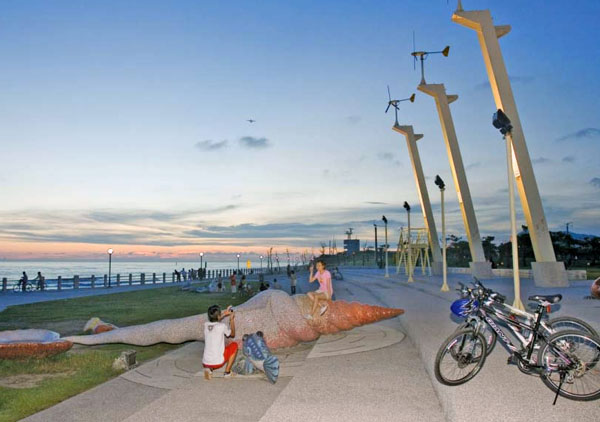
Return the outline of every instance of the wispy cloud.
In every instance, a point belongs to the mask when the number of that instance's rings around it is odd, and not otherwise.
[[[536,79],[532,76],[509,76],[510,81],[513,83],[527,84],[532,82]],[[490,87],[489,81],[485,81],[480,83],[475,86],[475,89],[478,90],[489,89]]]
[[[570,155],[562,158],[562,162],[568,163],[572,163],[575,162],[575,157],[571,155]]]
[[[226,147],[228,142],[227,141],[227,140],[218,141],[208,140],[203,140],[205,141],[200,141],[195,144],[195,147],[201,150],[206,151],[213,151],[222,149]]]
[[[258,138],[250,136],[243,136],[239,141],[241,145],[247,148],[254,149],[264,149],[270,147],[271,145],[270,141],[264,137]]]
[[[588,127],[590,128],[585,128],[569,134],[567,134],[558,138],[557,141],[577,140],[584,139],[589,139],[600,138],[600,128]]]
[[[473,169],[481,166],[482,163],[480,161],[476,161],[478,162],[474,162],[469,164],[464,168],[467,170]]]
[[[599,189],[600,189],[600,179],[599,177],[595,177],[591,179],[589,183],[593,186]]]
[[[551,162],[551,160],[547,158],[543,157],[538,157],[531,160],[533,162],[531,163],[542,164]]]
[[[381,152],[377,154],[377,158],[382,161],[386,161],[387,162],[392,163],[397,166],[401,166],[401,163],[392,152]]]
[[[346,122],[351,124],[355,124],[359,123],[362,119],[361,116],[355,115],[350,115],[345,118]]]
[[[387,203],[386,202],[372,201],[366,201],[363,203],[373,205],[387,205]]]

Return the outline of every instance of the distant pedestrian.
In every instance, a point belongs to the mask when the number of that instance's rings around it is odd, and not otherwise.
[[[288,262],[286,270],[288,278],[289,277],[291,276],[292,269],[291,271],[291,266]]]
[[[181,273],[184,281],[187,281],[187,278],[188,274],[186,270],[184,269],[186,268],[182,268],[182,269]]]
[[[42,272],[38,272],[37,275],[37,277],[33,280],[38,282],[36,287],[38,291],[39,290],[44,291],[45,285],[45,277],[40,273]]]
[[[231,290],[232,294],[235,294],[237,291],[236,272],[234,271],[232,275],[230,277],[230,282]]]
[[[276,278],[273,281],[273,289],[281,290],[281,286],[278,282]]]
[[[297,277],[294,270],[292,270],[290,275],[291,293],[292,295],[296,294],[296,291]]]
[[[242,275],[241,278],[238,288],[238,289],[240,292],[244,292],[245,289],[246,291],[246,276],[244,275]]]
[[[174,269],[174,273],[176,277],[176,281],[179,282],[181,281],[181,273],[179,271],[175,270]]]

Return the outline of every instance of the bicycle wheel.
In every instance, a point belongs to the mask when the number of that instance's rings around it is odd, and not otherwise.
[[[13,292],[17,293],[22,291],[22,286],[19,284],[15,284],[13,287]]]
[[[481,333],[484,337],[486,341],[486,345],[487,347],[486,352],[486,356],[490,355],[496,345],[497,335],[488,325],[484,323]],[[475,327],[470,323],[466,321],[460,324],[455,332],[465,329],[469,328],[474,329]]]
[[[442,344],[436,356],[434,369],[436,378],[440,383],[451,386],[455,386],[465,383],[474,377],[481,369],[485,361],[487,348],[485,339],[482,334],[476,334],[472,328],[467,328],[455,332]]]
[[[554,331],[574,330],[592,335],[592,336],[600,338],[600,337],[594,328],[584,321],[577,318],[565,316],[551,319],[547,323],[552,329]]]
[[[26,287],[26,291],[29,292],[33,291],[34,287],[33,286],[31,283],[27,283]]]
[[[545,385],[553,391],[557,392],[561,383],[561,373],[564,374],[564,380],[561,386],[559,394],[567,399],[582,401],[588,401],[600,398],[600,369],[597,364],[600,359],[600,339],[574,330],[567,330],[554,333],[540,349],[538,353],[538,364],[544,366],[545,370],[541,377]]]

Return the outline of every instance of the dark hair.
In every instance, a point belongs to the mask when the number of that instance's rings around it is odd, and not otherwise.
[[[208,318],[210,322],[218,322],[221,311],[220,307],[217,305],[213,305],[209,307],[208,312]]]
[[[293,270],[292,269],[291,274],[295,274],[295,271]]]
[[[327,265],[326,262],[322,259],[318,259],[315,264],[315,265],[319,263],[321,263],[325,269]]]

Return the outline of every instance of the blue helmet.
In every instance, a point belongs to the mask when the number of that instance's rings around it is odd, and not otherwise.
[[[453,302],[450,308],[451,308],[452,313],[460,317],[465,317],[470,314],[476,311],[479,307],[479,301],[466,298],[464,299],[460,299]]]

